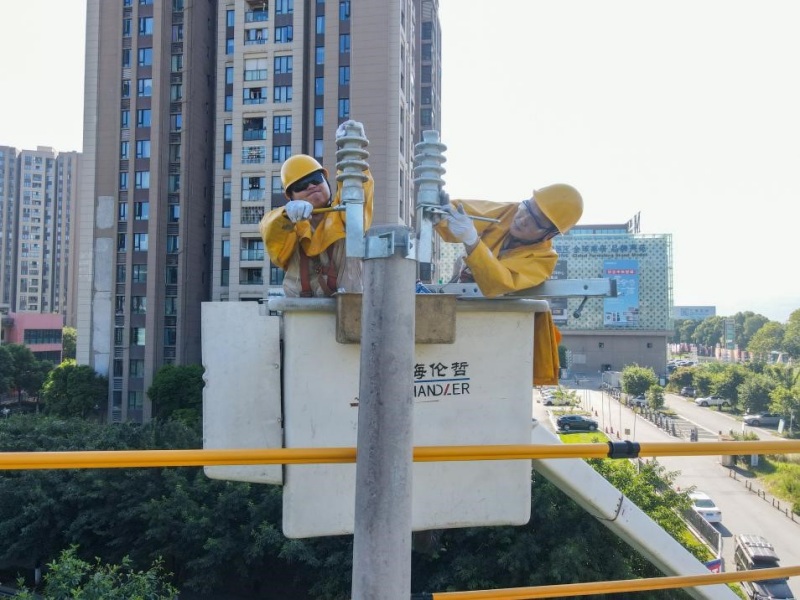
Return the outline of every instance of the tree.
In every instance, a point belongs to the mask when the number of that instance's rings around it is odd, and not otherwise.
[[[664,393],[664,388],[657,384],[651,386],[646,393],[647,400],[649,407],[657,410],[663,407],[665,402]]]
[[[747,379],[748,375],[747,371],[738,365],[726,365],[724,369],[714,377],[714,392],[718,395],[726,399],[730,400],[732,406],[738,405],[739,395],[738,388]],[[723,407],[719,404],[719,410]]]
[[[783,339],[783,349],[790,356],[795,359],[800,358],[800,308],[791,313],[787,322]]]
[[[724,319],[718,316],[714,316],[703,320],[696,328],[692,337],[695,343],[705,346],[714,347],[721,342],[724,331]]]
[[[12,385],[17,391],[19,403],[22,403],[22,395],[23,391],[32,396],[37,396],[44,380],[42,367],[36,359],[34,354],[27,346],[20,344],[9,344],[5,345],[13,360],[12,381]]]
[[[763,374],[754,374],[749,377],[743,382],[739,388],[739,401],[741,406],[746,412],[751,414],[767,410],[770,402],[770,395],[775,388],[775,383],[767,376]]]
[[[747,347],[747,350],[767,362],[769,361],[770,352],[779,350],[782,346],[784,333],[783,326],[779,323],[771,321],[757,331],[753,336]]]
[[[66,359],[75,359],[76,355],[76,346],[77,332],[75,328],[69,327],[64,327],[62,331],[62,361]]]
[[[635,365],[629,365],[623,368],[621,380],[621,386],[623,391],[628,394],[635,396],[645,393],[651,386],[656,385],[658,380],[652,368]]]
[[[3,394],[12,389],[14,380],[13,374],[14,368],[14,360],[6,345],[0,345],[0,394]]]
[[[770,395],[771,402],[769,408],[773,411],[781,414],[785,416],[790,415],[794,415],[794,421],[793,425],[800,416],[800,385],[791,390],[784,387],[778,387],[773,390]]]
[[[197,422],[202,417],[202,390],[204,385],[203,378],[204,368],[200,365],[165,365],[155,375],[152,383],[147,392],[148,397],[153,403],[153,411],[154,417],[160,419],[179,418],[191,422]]]
[[[107,378],[97,373],[88,365],[77,365],[74,359],[67,359],[49,373],[43,388],[42,397],[46,405],[45,411],[50,414],[66,417],[76,417],[85,418],[92,413],[96,406],[103,406],[107,402],[108,394],[108,382]]]
[[[77,548],[74,546],[61,552],[58,558],[48,564],[48,570],[45,575],[43,594],[44,600],[59,600],[69,598],[75,600],[92,600],[106,598],[115,598],[161,600],[172,600],[177,597],[178,590],[168,582],[168,575],[164,570],[161,560],[156,560],[147,571],[135,571],[129,558],[125,557],[119,565],[102,564],[98,557],[91,563],[77,557]],[[31,591],[25,589],[15,597],[21,600],[33,600],[35,597]]]
[[[736,330],[735,341],[739,348],[746,348],[755,333],[769,321],[765,316],[748,311],[744,313],[739,313],[734,317],[736,322]]]
[[[669,375],[669,386],[673,389],[680,389],[687,386],[693,386],[694,375],[696,370],[695,367],[679,367]]]

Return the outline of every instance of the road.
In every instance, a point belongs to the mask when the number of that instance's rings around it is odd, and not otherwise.
[[[657,460],[669,470],[677,472],[675,485],[684,490],[695,487],[709,494],[722,511],[724,521],[716,526],[723,538],[722,555],[726,571],[736,570],[733,558],[733,534],[756,533],[765,537],[774,545],[783,566],[800,566],[800,517],[793,521],[756,494],[747,490],[741,473],[735,478],[731,476],[735,470],[721,465],[721,456],[698,456],[694,457],[662,457]],[[591,411],[603,430],[614,432],[609,436],[616,439],[618,430],[622,432],[621,438],[643,442],[680,442],[685,440],[674,437],[635,413],[606,394],[595,389],[577,388],[577,392],[584,408]],[[665,403],[701,430],[701,441],[709,441],[721,432],[726,434],[731,430],[741,431],[741,422],[715,409],[698,407],[690,400],[668,394]],[[533,417],[549,425],[549,410],[538,401],[538,392],[534,390]],[[780,440],[766,429],[746,427],[746,431],[754,431],[762,440]],[[800,598],[800,577],[792,577],[788,582],[796,598]]]

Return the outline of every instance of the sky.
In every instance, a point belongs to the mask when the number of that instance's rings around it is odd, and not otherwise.
[[[581,224],[623,223],[639,212],[642,232],[673,235],[673,304],[714,306],[722,317],[749,310],[783,323],[800,305],[800,278],[797,267],[795,204],[800,197],[800,37],[796,34],[800,5],[796,0],[605,0],[440,0],[443,63],[441,141],[447,145],[444,180],[451,197],[514,201],[529,197],[533,189],[559,181],[579,189],[586,205]],[[85,0],[28,0],[24,2],[0,2],[0,144],[29,149],[42,145],[65,151],[82,149]]]

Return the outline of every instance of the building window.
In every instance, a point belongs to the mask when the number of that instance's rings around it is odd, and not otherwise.
[[[348,119],[350,115],[350,109],[349,98],[340,98],[338,102],[338,115],[339,119]]]
[[[130,113],[129,109],[121,111],[120,125],[122,129],[126,129],[129,128]]]
[[[314,121],[314,125],[317,127],[322,127],[324,124],[324,108],[315,108]]]
[[[226,54],[233,54],[235,49],[234,40],[233,38],[227,38],[226,41]]]
[[[226,27],[231,28],[235,27],[235,10],[227,10],[226,13]]]
[[[182,114],[172,114],[170,117],[170,132],[180,132],[182,129]]]
[[[273,146],[273,152],[272,163],[282,163],[291,156],[291,146],[287,145],[280,146]]]
[[[231,180],[224,180],[222,188],[223,201],[231,201]]]
[[[181,189],[181,178],[180,174],[173,174],[168,176],[168,193],[179,193]]]
[[[232,111],[233,103],[233,99],[232,95],[226,95],[224,101],[224,111],[226,112],[230,112]]]
[[[275,5],[275,14],[287,14],[293,12],[293,0],[276,0]]]
[[[138,20],[138,31],[139,35],[153,35],[153,17],[140,17]]]
[[[128,405],[127,407],[128,411],[141,411],[143,408],[143,392],[139,391],[128,391]],[[137,345],[144,345],[143,343]]]
[[[283,188],[281,178],[279,175],[273,175],[271,182],[271,193],[274,195],[283,195]]]
[[[274,70],[275,74],[285,74],[292,73],[293,69],[293,56],[276,56],[274,59]]]
[[[421,116],[420,120],[422,126],[428,127],[432,125],[433,121],[433,114],[431,108],[423,108],[421,111]]]
[[[265,44],[268,39],[268,28],[255,28],[253,29],[246,29],[245,34],[244,44],[247,45],[261,44]]]
[[[172,102],[177,102],[182,100],[182,84],[172,84],[170,87],[170,98]]]
[[[164,309],[165,316],[174,316],[178,314],[177,307],[177,297],[171,296],[167,296],[164,300]]]
[[[174,223],[179,221],[180,217],[180,204],[168,204],[168,222]]]
[[[262,104],[266,102],[266,97],[267,91],[266,87],[243,88],[243,104],[247,105]]]
[[[183,24],[177,24],[172,26],[172,37],[171,42],[179,42],[183,41]]]
[[[119,178],[120,182],[119,187],[120,190],[127,190],[128,188],[128,173],[124,171],[119,173]]]
[[[223,210],[222,215],[222,222],[221,224],[223,228],[230,228],[231,220],[231,212],[228,208],[227,210]]]
[[[137,127],[151,127],[151,109],[137,109]]]
[[[183,70],[183,54],[173,54],[171,57],[171,72],[179,72]]]
[[[350,34],[341,34],[339,37],[339,51],[341,54],[350,53]]]
[[[314,156],[318,158],[322,158],[324,149],[323,140],[319,139],[314,139]]]
[[[152,48],[146,48],[139,48],[137,55],[137,64],[139,67],[152,66]]]
[[[324,15],[317,15],[315,23],[315,30],[316,34],[321,35],[325,34],[325,19]]]
[[[292,86],[275,86],[274,91],[274,103],[287,103],[292,101]]]
[[[147,279],[147,264],[133,264],[132,267],[132,283],[146,283]]]
[[[124,48],[122,51],[122,65],[121,63],[122,68],[129,68],[131,65],[131,50],[128,48]]]
[[[244,81],[264,81],[267,77],[267,58],[247,58],[244,62]]]
[[[122,141],[120,145],[120,158],[123,160],[127,160],[129,157],[129,142],[127,141]]]
[[[292,129],[292,116],[288,115],[281,116],[273,116],[273,134],[284,133],[291,133]]]
[[[317,46],[315,50],[315,64],[319,65],[323,65],[325,62],[325,57],[324,46]]]
[[[232,169],[232,153],[230,152],[225,152],[223,155],[223,169],[228,170]]]
[[[149,202],[134,202],[134,216],[135,220],[149,220]]]
[[[127,252],[127,234],[123,233],[119,233],[117,241],[117,252]]]
[[[350,0],[340,0],[339,5],[339,20],[346,20],[350,18]]]
[[[178,281],[178,270],[177,266],[171,265],[173,266],[167,266],[165,272],[165,285],[177,285]]]
[[[140,378],[144,377],[144,360],[140,359],[130,359],[129,364],[129,371],[130,377]]]
[[[232,123],[227,123],[225,124],[224,125],[224,141],[232,141],[233,137]]]
[[[150,185],[150,171],[135,171],[135,189],[149,189]]]
[[[129,98],[130,96],[130,80],[126,79],[124,79],[123,81],[122,79],[121,92],[121,97],[124,98]]]
[[[113,362],[113,377],[123,377],[123,361],[120,359],[115,359]]]
[[[350,66],[339,66],[339,85],[345,86],[350,84]]]
[[[127,221],[128,205],[125,201],[118,204],[118,219],[121,223]]]
[[[124,342],[124,331],[122,327],[116,327],[114,333],[114,346],[123,346]]]
[[[133,233],[133,247],[134,251],[148,251],[148,233]]]
[[[164,346],[175,346],[176,344],[177,336],[175,327],[164,327]]]
[[[150,140],[136,140],[136,158],[150,158]]]
[[[146,297],[142,296],[131,296],[131,310],[133,314],[146,314]]]
[[[229,258],[230,256],[230,240],[228,239],[223,239],[222,242],[221,252],[221,256],[224,258]]]
[[[177,254],[179,250],[179,237],[176,235],[167,235],[167,252],[171,254]]]
[[[131,19],[126,17],[123,21],[122,31],[123,37],[130,37],[131,35]]]
[[[293,41],[293,26],[281,26],[275,28],[275,43],[288,43]]]
[[[119,284],[126,280],[126,265],[123,263],[117,264],[116,273],[116,280]]]
[[[144,327],[131,327],[131,346],[144,346]]]

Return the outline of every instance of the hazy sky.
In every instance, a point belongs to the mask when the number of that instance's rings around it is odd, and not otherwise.
[[[749,309],[781,322],[800,305],[795,203],[800,199],[800,35],[800,3],[795,0],[669,0],[525,0],[440,0],[443,40],[443,120],[441,138],[448,147],[445,179],[451,196],[514,202],[528,196],[533,188],[561,181],[576,186],[587,204],[582,223],[620,223],[640,212],[643,233],[672,233],[675,305],[714,305],[721,316]],[[43,144],[61,151],[82,149],[84,0],[0,2],[0,144],[30,149]]]

